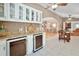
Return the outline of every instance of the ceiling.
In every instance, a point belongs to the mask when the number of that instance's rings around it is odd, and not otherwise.
[[[61,6],[57,7],[58,8],[54,11],[51,7],[49,8],[48,9],[53,12],[63,17],[69,17],[70,14],[73,18],[79,18],[79,3],[69,3],[65,6]],[[40,5],[44,7],[45,9],[48,5],[48,3],[41,3]]]

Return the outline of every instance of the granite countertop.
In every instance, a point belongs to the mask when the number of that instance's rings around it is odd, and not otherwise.
[[[13,38],[25,36],[27,36],[27,34],[17,34],[13,35],[9,35],[1,37],[0,36],[0,40],[7,40]]]
[[[20,33],[12,34],[1,37],[0,36],[0,41],[5,40],[11,39],[14,38],[21,37],[29,35],[37,34],[38,33],[43,33],[41,32],[37,32],[35,33]]]

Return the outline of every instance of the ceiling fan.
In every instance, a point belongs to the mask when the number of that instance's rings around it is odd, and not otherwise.
[[[46,9],[51,8],[53,8],[53,10],[56,10],[57,7],[62,6],[66,6],[68,4],[66,3],[48,3]]]

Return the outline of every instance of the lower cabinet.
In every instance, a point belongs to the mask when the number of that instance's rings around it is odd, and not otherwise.
[[[33,53],[33,35],[27,35],[27,55],[29,55]]]
[[[44,31],[42,35],[43,35],[43,47],[47,46],[45,45],[46,43],[46,33]]]
[[[34,40],[36,39],[34,39],[34,34],[31,34],[31,35],[27,35],[27,55],[29,55],[32,54],[34,52],[34,48],[36,48],[36,46],[38,47],[41,46],[40,42],[41,42],[41,40],[40,37],[38,38],[38,41],[35,42]],[[41,36],[42,35],[43,37],[42,37],[42,47],[44,47],[46,42],[45,42],[45,33],[41,33],[41,35],[39,33],[36,33],[38,36]],[[40,39],[40,40],[39,39]],[[37,45],[36,45],[37,44]],[[34,46],[35,45],[35,46]],[[39,49],[39,48],[38,49]],[[37,50],[37,49],[36,50]]]
[[[33,34],[29,34],[31,35],[27,35],[27,42],[26,51],[26,55],[29,55],[33,53]],[[8,56],[8,48],[7,50],[8,46],[6,42],[8,41],[2,40],[4,41],[0,41],[0,56]],[[20,46],[19,48],[21,49]],[[13,49],[13,48],[12,47],[12,49]],[[10,51],[10,50],[9,49],[9,51]],[[12,52],[13,52],[13,51],[12,50]]]
[[[0,45],[0,56],[6,56],[6,41],[0,41],[1,42]]]
[[[26,49],[27,53],[26,51],[27,55],[29,55],[33,53],[33,47],[34,49],[33,44],[34,37],[33,34],[29,34],[31,35],[27,35],[27,44]],[[9,50],[7,49],[8,47],[6,41],[7,40],[2,40],[4,41],[0,41],[0,56],[7,56],[7,53],[5,53]],[[45,45],[45,33],[41,34],[43,35],[43,42],[42,40],[43,44],[43,48]],[[38,44],[38,43],[37,42],[37,44]]]

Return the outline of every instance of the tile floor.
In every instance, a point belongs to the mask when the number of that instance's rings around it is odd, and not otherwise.
[[[63,41],[59,41],[58,38],[58,36],[57,35],[53,36],[53,37],[46,40],[46,46],[40,50],[28,56],[79,56],[79,36],[75,36],[71,37],[71,41],[68,43],[66,42],[65,44]]]

